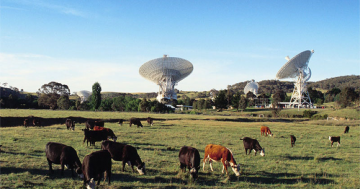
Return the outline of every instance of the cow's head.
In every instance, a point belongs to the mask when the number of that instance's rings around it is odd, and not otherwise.
[[[95,183],[94,178],[93,179],[92,177],[87,185],[87,189],[95,189]]]
[[[272,137],[274,135],[271,133],[269,133],[269,136]]]
[[[240,164],[237,165],[230,162],[230,164],[232,168],[232,169],[236,175],[236,176],[240,176]]]
[[[331,141],[331,136],[329,136],[329,140]]]
[[[198,171],[200,167],[194,168],[196,167],[194,167],[190,169],[190,173],[192,178],[195,179],[199,178],[198,177]]]
[[[144,162],[142,163],[137,167],[137,171],[138,171],[140,175],[145,175],[146,173],[145,167],[145,163]]]
[[[260,154],[261,156],[265,156],[265,149],[264,148],[260,150]]]

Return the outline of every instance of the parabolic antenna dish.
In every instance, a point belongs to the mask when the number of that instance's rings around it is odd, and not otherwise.
[[[139,70],[139,74],[143,77],[157,84],[160,88],[158,94],[157,100],[161,102],[165,103],[170,100],[175,99],[176,101],[177,97],[174,87],[177,83],[189,75],[190,75],[193,70],[193,65],[188,61],[184,59],[175,57],[169,57],[165,55],[161,58],[154,59],[145,63],[141,66]]]
[[[139,72],[141,76],[157,84],[164,79],[165,76],[171,76],[173,81],[179,82],[180,81],[189,75],[190,75],[193,70],[193,64],[188,61],[184,59],[180,58],[172,57],[168,57],[165,55],[164,57],[151,60],[145,63],[140,67]]]
[[[244,94],[247,94],[248,92],[252,92],[253,94],[257,96],[258,92],[259,85],[257,85],[259,84],[254,81],[256,80],[250,80],[252,81],[248,82],[244,89]]]
[[[87,100],[88,100],[91,95],[91,92],[84,90],[80,91],[78,91],[77,94],[80,98],[81,102],[82,103]]]
[[[278,72],[277,71],[276,78],[278,79],[293,78],[297,77],[299,73],[299,69],[303,69],[307,67],[309,62],[309,60],[313,52],[314,51],[307,50],[298,54],[289,60],[288,61],[285,65],[284,64]]]

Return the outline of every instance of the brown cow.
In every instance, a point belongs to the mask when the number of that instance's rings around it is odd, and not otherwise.
[[[211,144],[208,144],[205,149],[205,153],[203,161],[203,172],[204,170],[205,164],[207,159],[209,159],[209,162],[211,170],[213,172],[212,161],[220,161],[224,164],[223,165],[222,173],[224,173],[224,169],[226,170],[226,174],[228,174],[227,167],[230,165],[236,176],[240,176],[240,164],[237,165],[232,153],[231,150],[223,146]]]
[[[152,127],[153,125],[153,118],[149,117],[147,119],[147,123],[151,125]]]
[[[124,121],[123,119],[119,119],[118,124],[119,122],[119,124],[121,127]]]
[[[34,118],[33,121],[33,125],[36,126],[41,126],[41,124],[40,119]]]
[[[100,120],[96,120],[95,122],[95,126],[105,127],[104,126],[104,121]]]
[[[269,133],[269,136],[273,136],[273,135],[270,130],[269,127],[265,126],[261,126],[260,132],[261,130],[261,135],[266,135],[266,137]]]
[[[294,135],[290,135],[291,139],[291,147],[293,147],[294,146],[296,141],[296,137]]]
[[[24,127],[28,127],[29,125],[29,120],[27,119],[25,119],[23,123]]]
[[[349,132],[349,126],[346,126],[344,132],[344,134]]]

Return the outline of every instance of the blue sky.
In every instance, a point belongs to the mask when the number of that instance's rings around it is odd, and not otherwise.
[[[257,81],[275,79],[276,72],[286,63],[285,56],[292,57],[305,50],[316,50],[308,64],[312,71],[311,82],[339,76],[360,74],[360,26],[359,1],[355,0],[345,1],[326,0],[316,1],[266,1],[230,0],[220,1],[210,0],[206,1],[194,0],[120,0],[116,1],[84,0],[73,1],[59,0],[50,1],[44,0],[0,0],[0,83],[6,82],[10,85],[33,93],[44,84],[53,80],[68,85],[72,92],[91,89],[92,83],[99,82],[103,91],[124,92],[157,92],[158,86],[141,77],[138,72],[141,65],[150,60],[161,57],[165,54],[171,57],[180,57],[193,63],[194,67],[192,74],[180,82],[176,88],[187,91],[201,91],[213,89],[225,89],[227,85],[253,79]]]

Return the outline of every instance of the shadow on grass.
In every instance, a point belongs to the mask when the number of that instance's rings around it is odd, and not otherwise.
[[[301,156],[282,156],[280,157],[285,158],[291,160],[316,160],[321,161],[336,160],[342,160],[344,159],[331,157],[316,158],[309,156],[303,156],[305,157]]]
[[[38,169],[25,169],[21,168],[5,167],[1,167],[1,174],[5,174],[16,173],[14,174],[28,172],[33,175],[38,175],[49,176],[50,179],[66,178],[79,179],[80,179],[76,173],[74,171],[74,175],[72,178],[71,174],[71,170],[69,169],[64,169],[64,173],[63,177],[60,173],[61,172],[60,168],[60,164],[58,169],[54,168],[54,164],[53,167],[54,173],[50,174],[49,171],[50,170]]]

